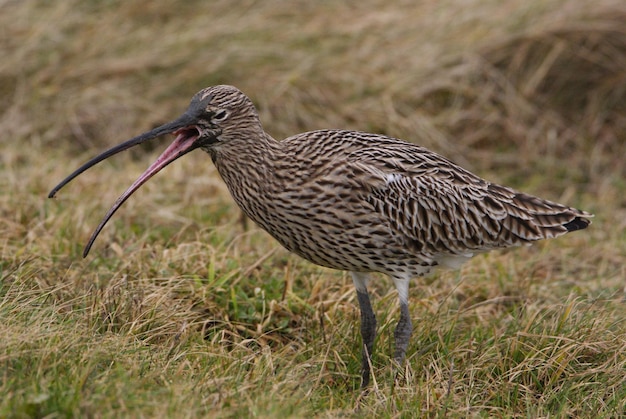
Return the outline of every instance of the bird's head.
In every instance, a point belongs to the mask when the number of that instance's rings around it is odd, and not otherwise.
[[[188,108],[179,118],[133,138],[110,149],[93,158],[80,167],[62,181],[47,196],[52,199],[58,191],[76,177],[91,167],[113,155],[139,144],[166,134],[175,134],[175,139],[170,145],[157,159],[117,200],[107,213],[92,235],[83,252],[83,257],[86,257],[94,241],[104,226],[121,205],[142,185],[150,178],[170,163],[182,156],[197,148],[201,148],[209,152],[214,148],[223,144],[236,137],[236,132],[249,127],[256,127],[260,126],[257,112],[249,98],[234,86],[220,85],[203,89],[193,97]]]
[[[197,138],[193,141],[194,148],[201,148],[210,152],[212,148],[227,142],[231,139],[241,137],[242,133],[251,128],[255,129],[260,128],[260,124],[257,111],[249,98],[236,87],[225,85],[220,85],[203,89],[194,96],[186,112],[177,120],[172,123],[179,121],[186,126],[170,132],[178,135],[187,133]],[[185,120],[187,114],[193,122],[191,124]]]

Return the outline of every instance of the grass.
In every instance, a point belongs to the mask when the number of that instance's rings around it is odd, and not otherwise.
[[[357,3],[250,1],[181,2],[47,1],[4,2],[0,16],[0,128],[0,395],[0,417],[475,417],[621,417],[626,409],[624,295],[626,240],[626,116],[626,39],[624,2],[604,0],[589,5],[577,0],[391,2],[368,0]],[[166,139],[116,157],[85,173],[51,201],[45,197],[54,184],[96,152],[179,115],[197,89],[216,83],[235,84],[255,99],[266,129],[278,139],[305,130],[334,127],[380,132],[418,142],[495,181],[596,213],[590,229],[532,247],[478,256],[457,272],[443,272],[412,284],[410,298],[414,329],[403,380],[394,385],[390,357],[397,312],[395,291],[385,278],[372,284],[379,323],[373,390],[364,395],[357,391],[359,367],[358,304],[348,275],[319,268],[286,253],[261,230],[244,222],[208,158],[198,151],[175,163],[135,194],[104,230],[87,260],[81,258],[82,246],[108,206],[153,160]]]

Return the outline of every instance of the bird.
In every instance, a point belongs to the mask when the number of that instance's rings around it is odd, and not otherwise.
[[[485,180],[438,154],[414,143],[379,134],[337,129],[310,131],[278,141],[265,132],[257,110],[249,97],[234,86],[219,85],[206,88],[194,95],[186,111],[178,118],[120,144],[96,156],[77,169],[50,191],[50,199],[69,182],[89,168],[117,153],[165,134],[172,134],[176,138],[157,159],[116,201],[96,228],[84,249],[83,257],[87,256],[96,238],[108,221],[129,196],[155,174],[175,160],[196,149],[207,151],[235,202],[247,216],[289,251],[317,265],[350,272],[355,289],[360,312],[361,352],[361,387],[366,388],[370,382],[371,364],[377,325],[368,290],[373,273],[383,273],[391,278],[398,293],[400,316],[394,332],[395,347],[392,361],[397,367],[403,365],[413,328],[409,308],[409,283],[413,278],[425,275],[437,268],[458,268],[474,255],[493,250],[529,244],[586,228],[591,222],[591,213],[537,197]]]

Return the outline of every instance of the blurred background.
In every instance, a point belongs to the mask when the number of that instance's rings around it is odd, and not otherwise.
[[[195,92],[211,84],[233,84],[248,94],[258,106],[266,129],[277,138],[317,128],[346,128],[377,132],[424,144],[479,172],[498,171],[501,178],[518,177],[525,183],[536,172],[551,183],[565,181],[583,192],[586,185],[611,177],[624,177],[623,152],[625,142],[625,53],[624,4],[618,0],[594,2],[555,0],[533,2],[476,0],[436,1],[289,2],[273,1],[152,2],[80,1],[4,1],[2,7],[2,62],[0,66],[0,115],[5,147],[17,146],[45,153],[60,149],[68,156],[94,152],[178,115]]]

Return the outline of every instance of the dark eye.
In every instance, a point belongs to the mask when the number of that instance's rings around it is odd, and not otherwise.
[[[212,120],[215,121],[222,121],[226,119],[228,115],[227,111],[225,110],[218,110],[213,116]]]

